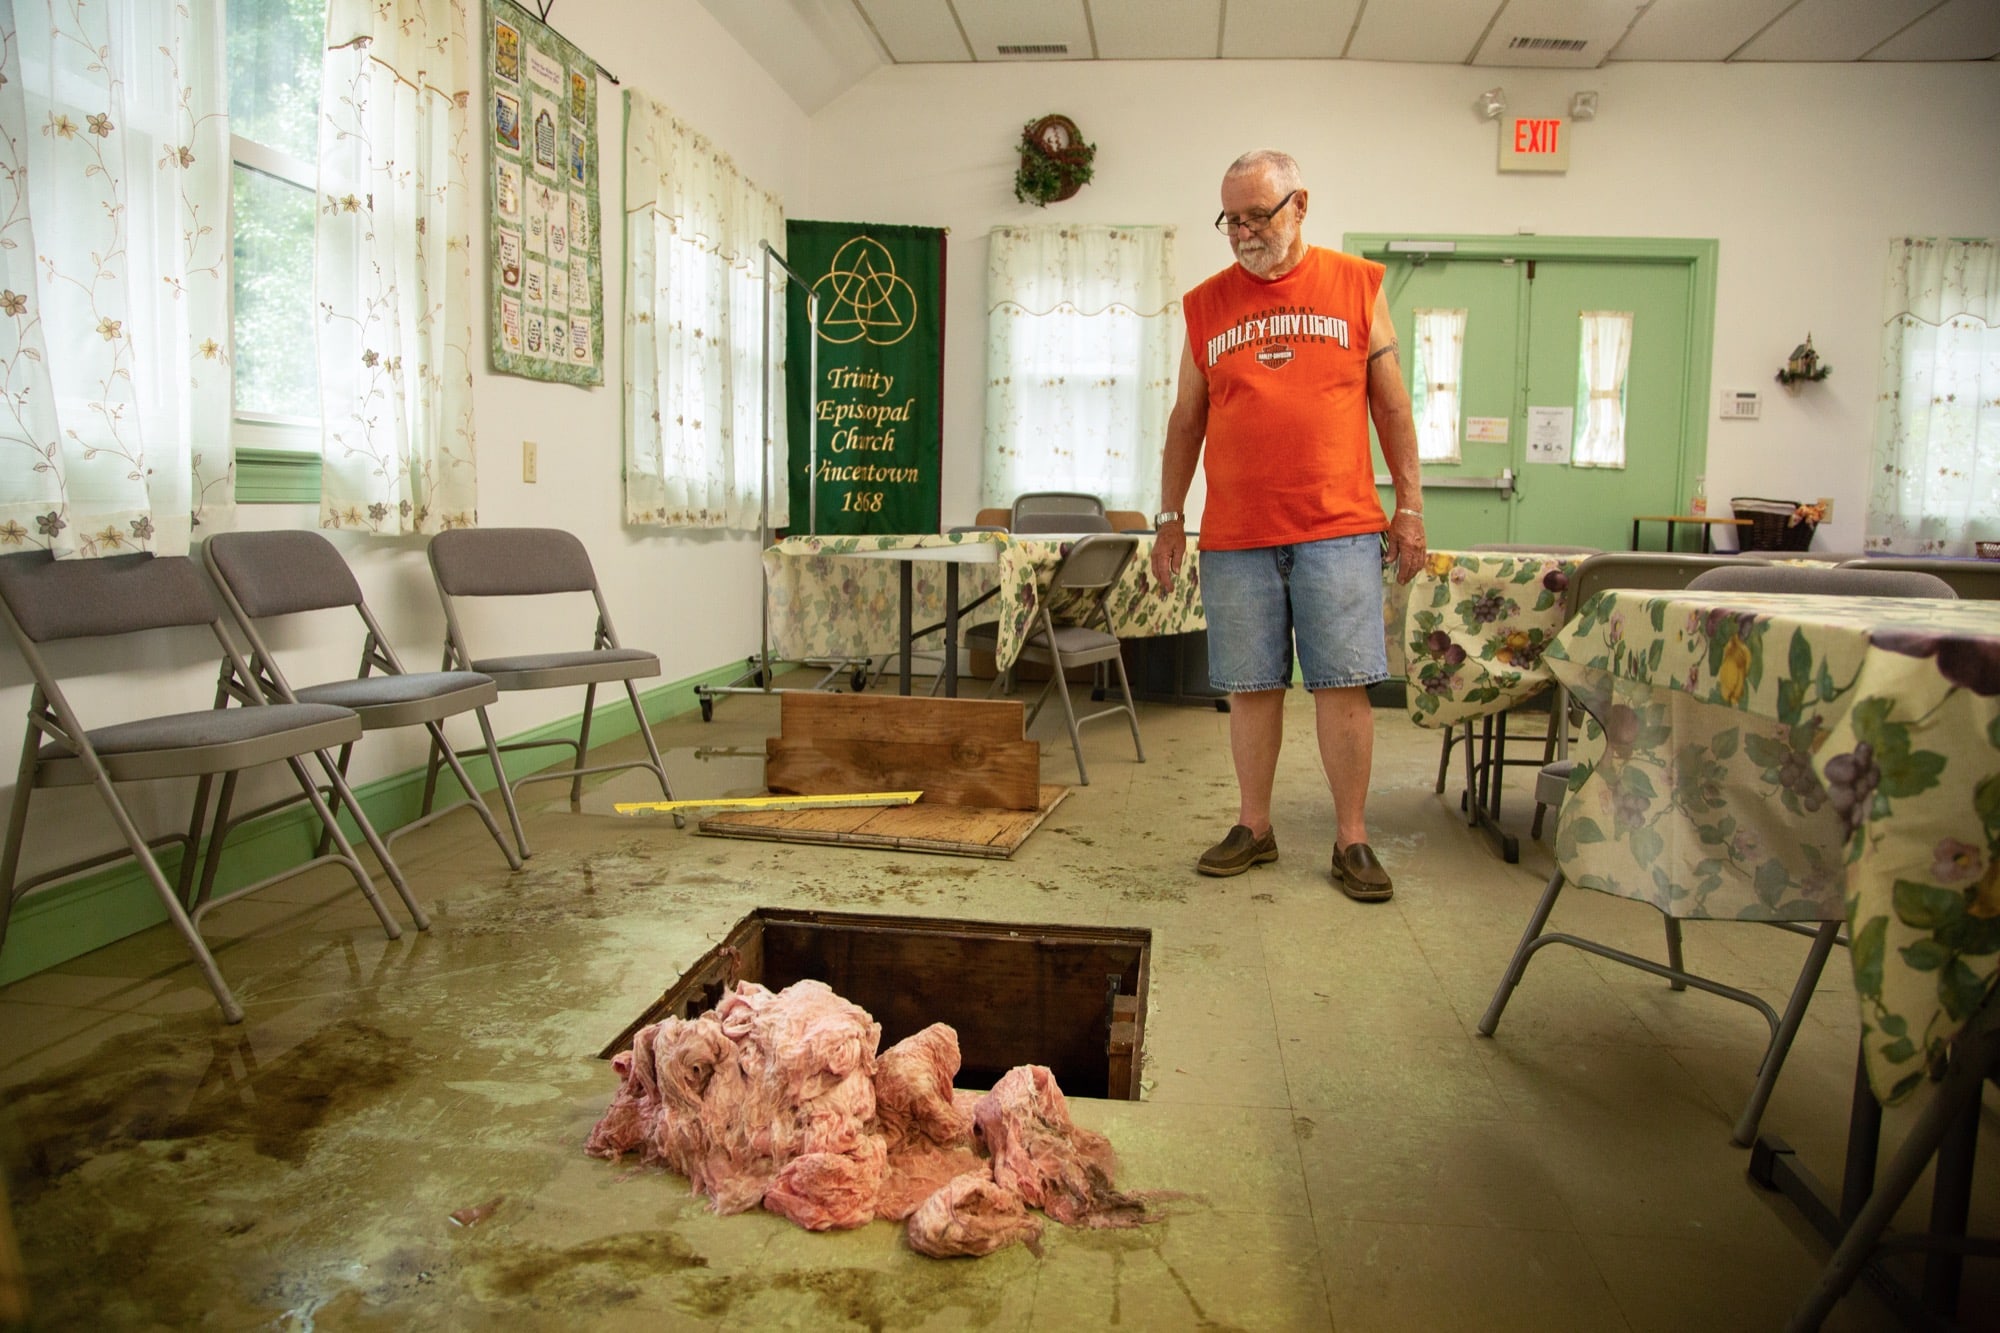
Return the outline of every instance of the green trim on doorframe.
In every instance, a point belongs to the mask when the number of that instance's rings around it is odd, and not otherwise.
[[[1405,255],[1390,255],[1386,247],[1393,241],[1450,241],[1456,246],[1452,253],[1431,256],[1441,261],[1460,260],[1493,261],[1503,260],[1685,263],[1692,267],[1684,399],[1685,425],[1678,495],[1691,496],[1694,478],[1708,472],[1706,457],[1709,428],[1719,243],[1715,239],[1651,237],[1584,237],[1524,235],[1483,235],[1409,232],[1383,233],[1348,232],[1343,235],[1342,250],[1380,262]]]
[[[26,898],[15,907],[0,960],[0,985],[11,983],[166,921],[166,914],[149,882],[129,859]],[[216,890],[223,893],[301,863],[312,855],[317,823],[303,805],[280,810],[235,832],[222,861]],[[388,831],[418,816],[425,773],[422,766],[356,786],[356,793],[373,824]],[[730,684],[743,673],[739,658],[726,665],[641,693],[641,705],[652,725],[699,707],[694,687]],[[621,691],[617,699],[593,710],[592,748],[636,733],[632,711]],[[509,777],[515,779],[562,760],[560,750],[503,754]],[[581,720],[580,712],[506,739],[505,743],[574,737]],[[481,790],[492,790],[491,766],[482,752],[464,750],[463,763]],[[174,882],[182,858],[178,847],[155,853],[169,882]],[[456,782],[446,770],[438,802],[449,804]],[[29,837],[37,835],[31,806]],[[495,801],[495,817],[504,819]]]

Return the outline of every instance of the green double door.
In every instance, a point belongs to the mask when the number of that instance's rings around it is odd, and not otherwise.
[[[1466,310],[1461,374],[1460,463],[1424,463],[1428,544],[1441,550],[1504,541],[1628,549],[1634,515],[1683,514],[1705,459],[1707,379],[1712,330],[1714,243],[1699,241],[1608,241],[1553,238],[1453,238],[1456,250],[1417,257],[1388,248],[1389,237],[1348,237],[1350,249],[1386,264],[1385,287],[1407,377],[1416,370],[1413,310],[1432,308]],[[1631,353],[1625,385],[1625,466],[1585,468],[1531,457],[1530,429],[1538,408],[1577,409],[1583,312],[1631,312]],[[1663,542],[1664,526],[1652,523],[1641,534],[1649,547]],[[1699,533],[1684,527],[1679,544],[1698,549]],[[1387,477],[1377,445],[1377,476]]]

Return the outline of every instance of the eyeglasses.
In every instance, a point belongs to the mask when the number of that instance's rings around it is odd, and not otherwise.
[[[1219,213],[1214,223],[1216,229],[1225,235],[1238,226],[1254,233],[1262,233],[1289,204],[1299,191],[1295,189],[1281,199],[1277,205],[1267,211],[1249,213],[1240,217],[1232,217],[1225,212]]]

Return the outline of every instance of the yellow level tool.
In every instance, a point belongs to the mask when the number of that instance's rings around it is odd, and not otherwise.
[[[846,794],[794,795],[645,802],[621,802],[614,805],[615,812],[622,815],[695,811],[710,813],[737,811],[775,811],[864,807],[887,807],[908,805],[917,802],[924,793],[916,791]]]

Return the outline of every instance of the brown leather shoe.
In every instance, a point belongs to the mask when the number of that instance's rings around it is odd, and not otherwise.
[[[1223,877],[1241,874],[1257,864],[1275,861],[1279,857],[1273,829],[1260,838],[1250,832],[1247,826],[1237,824],[1232,827],[1222,841],[1202,854],[1197,863],[1197,870],[1204,875]]]
[[[1342,848],[1337,847],[1332,860],[1332,872],[1335,882],[1349,898],[1359,901],[1383,901],[1392,897],[1392,880],[1368,844],[1358,843]]]

